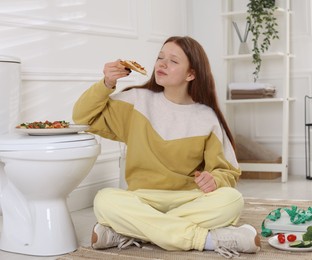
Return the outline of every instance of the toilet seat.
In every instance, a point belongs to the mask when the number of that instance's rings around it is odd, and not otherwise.
[[[97,144],[97,142],[94,135],[86,133],[79,134],[67,134],[63,135],[43,136],[38,136],[24,135],[18,134],[4,135],[0,136],[0,151],[22,151],[45,150],[56,150],[61,149],[76,148],[90,146]]]

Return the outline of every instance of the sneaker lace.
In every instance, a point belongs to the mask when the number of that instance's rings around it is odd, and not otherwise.
[[[133,238],[123,237],[125,238],[121,239],[117,247],[120,249],[124,249],[132,245],[134,245],[140,248],[141,248],[141,244]]]
[[[229,247],[219,246],[221,247],[216,248],[214,251],[220,255],[224,257],[229,259],[235,257],[233,258],[238,257],[241,255],[236,251],[237,250],[231,249],[231,247],[227,248]]]

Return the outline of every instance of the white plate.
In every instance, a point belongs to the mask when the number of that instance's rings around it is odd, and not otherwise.
[[[71,134],[80,132],[85,131],[89,128],[89,125],[82,125],[70,124],[68,128],[56,128],[38,129],[34,129],[20,128],[16,128],[16,131],[20,133],[26,133],[30,135],[56,135]]]
[[[290,248],[289,243],[287,240],[287,235],[289,234],[285,233],[286,241],[284,244],[279,243],[277,236],[276,234],[274,237],[269,238],[268,243],[273,247],[277,249],[283,250],[286,251],[294,251],[305,252],[312,251],[312,247],[302,248],[291,247]],[[291,234],[295,234],[297,237],[296,241],[297,240],[302,240],[302,234],[304,233],[295,233],[295,232]]]

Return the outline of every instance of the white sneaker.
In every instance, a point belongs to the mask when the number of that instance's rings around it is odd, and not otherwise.
[[[91,239],[91,247],[94,249],[104,249],[113,247],[117,247],[121,249],[125,248],[133,244],[139,247],[141,247],[139,243],[133,238],[127,237],[117,233],[111,228],[98,223],[94,226]]]
[[[245,224],[239,227],[230,226],[228,227],[220,228],[210,231],[213,244],[216,252],[226,257],[233,255],[239,255],[238,252],[245,253],[255,253],[261,250],[261,243],[260,238],[256,230],[253,226]]]

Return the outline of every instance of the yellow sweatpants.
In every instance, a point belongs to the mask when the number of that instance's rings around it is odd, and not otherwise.
[[[230,225],[235,225],[239,219],[244,203],[242,196],[236,189],[228,187],[222,187],[210,193],[204,193],[198,189],[187,191],[149,190],[144,189],[133,191],[128,191],[116,188],[106,188],[99,191],[94,200],[94,211],[99,223],[111,227],[118,233],[131,237],[154,243],[164,249],[169,250],[190,250],[194,249],[202,251],[204,247],[205,241],[209,230]]]

